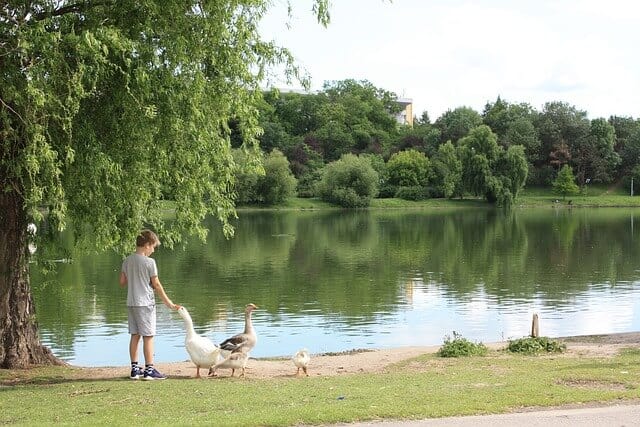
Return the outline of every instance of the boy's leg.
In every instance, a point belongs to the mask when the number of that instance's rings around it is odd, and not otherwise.
[[[162,374],[153,366],[154,349],[154,335],[148,336],[143,336],[143,349],[145,360],[145,367],[143,379],[146,380],[161,380],[167,378]]]
[[[138,351],[140,339],[140,334],[131,334],[130,345],[129,349],[130,353],[131,365],[131,369],[130,378],[135,380],[141,377],[143,373],[142,369],[138,365]]]
[[[143,336],[143,352],[145,360],[145,365],[153,365],[154,361],[153,362],[154,354],[154,336]]]
[[[130,361],[133,362],[138,362],[138,353],[140,338],[141,336],[137,334],[132,334],[131,336],[129,349],[130,355]]]

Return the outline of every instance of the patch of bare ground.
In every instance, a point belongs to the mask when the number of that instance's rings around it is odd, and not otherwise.
[[[558,384],[567,386],[572,387],[584,389],[596,389],[603,390],[620,391],[626,388],[625,384],[618,382],[612,382],[600,380],[576,379],[564,379],[559,381],[558,380]]]

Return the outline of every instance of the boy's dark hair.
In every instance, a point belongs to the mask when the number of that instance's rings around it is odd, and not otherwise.
[[[152,230],[144,229],[136,238],[136,247],[142,247],[148,244],[153,244],[151,245],[155,246],[161,245],[158,237]]]

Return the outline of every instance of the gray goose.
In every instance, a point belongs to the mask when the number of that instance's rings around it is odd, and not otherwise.
[[[252,324],[251,314],[253,310],[258,308],[254,303],[248,303],[245,308],[245,323],[244,332],[235,335],[223,341],[219,346],[222,351],[233,353],[242,353],[247,355],[247,359],[249,353],[255,346],[257,342],[257,336]],[[215,367],[212,367],[209,371],[209,375],[215,375]],[[246,365],[246,357],[244,362]]]

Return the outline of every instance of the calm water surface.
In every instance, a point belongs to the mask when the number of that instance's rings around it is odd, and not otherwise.
[[[235,239],[224,240],[215,222],[207,244],[192,240],[186,250],[161,247],[155,253],[162,283],[173,301],[189,308],[197,331],[219,342],[243,329],[243,306],[250,301],[260,306],[253,317],[259,340],[252,357],[291,355],[302,346],[314,353],[335,352],[358,348],[379,348],[418,345],[438,345],[454,331],[473,341],[492,342],[528,335],[533,312],[540,315],[540,335],[557,336],[640,331],[640,209],[556,209],[520,209],[508,214],[490,209],[299,212],[240,212]],[[117,285],[122,257],[111,252],[79,258],[69,264],[61,263],[54,277],[32,272],[32,283],[42,339],[59,357],[80,366],[128,365],[128,340],[126,312],[126,292]],[[189,358],[183,346],[184,330],[180,317],[159,303],[156,362],[182,361]]]

